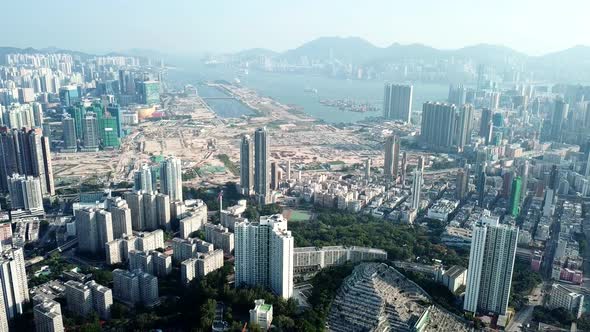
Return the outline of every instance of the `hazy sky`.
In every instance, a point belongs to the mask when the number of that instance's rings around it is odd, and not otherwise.
[[[134,0],[1,0],[0,45],[22,47],[55,47],[97,52],[138,48],[154,49],[168,53],[225,52],[260,47],[281,51],[292,48],[320,36],[359,36],[379,46],[387,46],[393,43],[421,43],[440,48],[455,48],[480,43],[502,44],[529,54],[540,54],[563,49],[580,44],[590,44],[590,26],[587,22],[590,11],[590,1],[584,0],[383,0]]]

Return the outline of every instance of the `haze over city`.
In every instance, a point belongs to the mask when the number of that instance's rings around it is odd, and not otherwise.
[[[62,332],[67,331],[360,332],[590,331],[590,156],[590,50],[587,23],[589,2],[428,0],[418,1],[114,1],[20,0],[1,3],[0,32],[0,331]]]
[[[310,0],[279,2],[268,0],[246,1],[195,1],[183,0],[161,1],[119,1],[115,0],[67,1],[20,0],[3,2],[1,28],[12,33],[3,34],[0,43],[4,46],[43,48],[53,46],[58,48],[100,53],[138,48],[155,50],[171,54],[191,54],[207,52],[234,52],[251,48],[266,48],[276,51],[283,51],[297,47],[316,38],[328,36],[351,36],[360,37],[380,47],[385,47],[395,43],[408,44],[419,43],[442,49],[453,49],[483,43],[503,45],[530,55],[539,55],[562,50],[579,44],[588,44],[587,14],[590,10],[590,3],[582,0],[565,1],[561,6],[550,0],[521,0],[477,1],[461,0],[439,1],[435,0],[403,1],[375,0],[367,4],[352,0],[336,1],[314,1]]]

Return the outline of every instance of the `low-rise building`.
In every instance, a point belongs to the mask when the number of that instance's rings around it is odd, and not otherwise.
[[[567,287],[560,284],[553,284],[552,287],[549,301],[547,306],[551,309],[558,308],[563,308],[567,310],[573,314],[576,318],[580,317],[583,311],[584,301],[584,295],[570,290]]]
[[[204,226],[205,236],[205,240],[213,244],[214,247],[223,250],[224,254],[229,255],[233,252],[234,248],[234,234],[228,230],[229,229],[220,225],[215,225],[207,222]]]
[[[214,246],[210,243],[199,239],[194,238],[186,239],[177,238],[173,238],[171,242],[173,253],[173,261],[180,262],[186,260],[186,259],[195,257],[199,253],[204,253],[209,252],[214,250]]]
[[[200,200],[195,200],[194,203],[189,204],[184,208],[186,209],[181,216],[179,223],[179,229],[180,237],[185,239],[190,237],[191,233],[192,233],[201,229],[202,225],[207,222],[207,206]]]
[[[327,247],[302,247],[294,248],[293,260],[294,268],[294,273],[298,273],[313,272],[323,268],[335,265],[341,265],[350,262],[370,261],[371,260],[387,260],[387,252],[383,250],[371,248],[351,246],[352,247],[340,246],[329,246]]]
[[[466,282],[467,274],[467,269],[463,267],[455,265],[446,270],[440,266],[435,275],[436,281],[446,286],[451,292],[455,293],[461,286],[465,286]]]
[[[273,316],[273,306],[270,304],[265,304],[265,299],[259,299],[255,301],[255,307],[249,311],[250,319],[249,321],[251,325],[255,324],[259,326],[262,330],[267,330],[271,327]]]
[[[134,271],[130,271],[119,269],[115,269],[113,272],[113,281],[114,289],[113,289],[115,298],[131,306],[139,304],[149,307],[159,304],[158,285],[157,277],[138,270]]]
[[[223,252],[220,248],[213,251],[205,253],[199,253],[196,257],[187,259],[181,262],[181,281],[183,284],[187,284],[195,278],[201,278],[214,271],[222,267],[224,263],[223,258]]]

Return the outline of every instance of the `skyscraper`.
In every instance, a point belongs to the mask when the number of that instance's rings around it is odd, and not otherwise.
[[[164,194],[168,195],[171,202],[183,201],[182,184],[182,163],[180,159],[175,157],[170,156],[161,162],[160,167],[160,192]]]
[[[141,191],[131,191],[133,192],[128,192],[124,194],[124,198],[128,205],[130,210],[131,210],[132,228],[134,230],[140,231],[145,229],[144,213],[143,212],[144,208],[143,203],[143,196]]]
[[[145,164],[143,164],[139,170],[135,171],[134,176],[134,191],[140,191],[143,193],[152,193],[156,189],[154,185],[151,167]]]
[[[406,178],[407,168],[407,155],[405,151],[403,153],[402,151],[401,168],[401,172],[400,170],[401,177],[401,181],[402,187],[406,188],[405,187]]]
[[[106,108],[111,117],[115,119],[116,129],[116,134],[119,138],[123,137],[122,120],[122,113],[121,109],[118,104],[114,104],[110,103]]]
[[[399,140],[397,136],[390,136],[386,139],[385,146],[384,171],[385,178],[391,181],[395,181],[397,177],[398,173],[399,155]]]
[[[493,129],[492,121],[493,113],[491,109],[484,109],[482,110],[481,119],[479,133],[480,137],[484,137],[486,145],[491,143],[492,139]]]
[[[455,105],[459,107],[466,103],[467,95],[467,89],[462,85],[457,86],[451,85],[450,84],[448,98],[448,102]]]
[[[15,173],[8,178],[9,191],[11,200],[11,207],[13,210],[18,209],[22,209],[33,212],[43,212],[43,200],[41,187],[39,179],[31,176],[24,176]]]
[[[449,104],[428,102],[423,104],[422,120],[421,127],[421,138],[423,142],[431,146],[446,149],[451,148],[455,140],[455,131],[457,119],[456,114],[456,106]]]
[[[498,92],[492,92],[490,95],[490,101],[489,105],[491,110],[497,110],[499,107],[500,97],[500,93]]]
[[[78,139],[82,139],[84,134],[83,127],[83,120],[86,116],[86,110],[82,104],[81,103],[77,103],[77,104],[70,106],[66,109],[67,112],[74,121],[76,130],[76,136]]]
[[[365,161],[365,181],[369,182],[371,177],[371,158],[367,158]]]
[[[78,241],[78,247],[80,251],[89,253],[102,255],[105,251],[105,243],[113,240],[113,236],[112,219],[110,213],[106,211],[93,208],[84,208],[76,212],[76,230]]]
[[[131,211],[127,203],[124,199],[118,197],[114,199],[111,198],[108,203],[108,210],[111,214],[112,221],[113,225],[113,239],[123,238],[123,234],[130,235],[132,234],[132,222]]]
[[[569,105],[562,100],[555,100],[555,106],[551,122],[551,138],[557,141],[561,141],[562,137],[563,137],[564,121],[566,119],[569,109]]]
[[[73,118],[66,116],[62,121],[63,140],[64,144],[63,149],[64,152],[68,152],[70,151],[75,152],[77,149],[77,138],[76,133],[75,122]]]
[[[272,162],[271,165],[271,189],[273,190],[277,190],[279,186],[280,178],[280,170],[278,165],[277,162]]]
[[[113,117],[109,116],[101,119],[99,124],[100,132],[100,140],[102,148],[116,148],[120,146],[120,142],[119,137],[117,119]]]
[[[59,303],[52,300],[44,299],[43,301],[34,306],[33,313],[34,311],[34,318],[36,330],[38,332],[63,332],[64,330],[62,313],[61,312],[61,307]],[[6,326],[6,330],[2,331],[8,331],[8,326]]]
[[[481,171],[477,175],[477,202],[480,207],[484,207],[484,199],[486,192],[486,180],[485,163],[483,167],[481,167]]]
[[[407,85],[385,84],[384,93],[384,99],[383,114],[385,119],[400,120],[409,123],[411,122],[411,113],[413,93],[413,85]]]
[[[241,140],[240,155],[240,184],[241,190],[243,195],[247,195],[251,194],[253,190],[254,180],[254,169],[253,165],[254,157],[254,153],[253,144],[250,135],[244,135]]]
[[[83,120],[82,129],[83,127],[83,144],[84,150],[89,151],[94,151],[98,150],[99,146],[99,134],[98,121],[96,117],[87,114]]]
[[[59,96],[61,104],[65,107],[73,105],[77,102],[80,101],[80,97],[77,86],[69,85],[71,86],[66,86],[59,88]]]
[[[255,133],[255,148],[254,171],[254,190],[258,197],[258,201],[260,205],[266,204],[268,201],[268,194],[269,186],[268,175],[269,171],[268,164],[268,150],[267,133],[266,128],[258,128]]]
[[[473,114],[473,107],[470,105],[462,105],[457,111],[456,129],[455,138],[455,144],[461,152],[464,147],[470,143]]]
[[[269,288],[277,295],[286,299],[291,297],[293,293],[293,256],[294,240],[291,234],[287,229],[287,221],[282,215],[262,216],[259,222],[245,221],[235,224],[235,251],[236,287],[248,286]]]
[[[512,181],[510,200],[510,205],[509,210],[510,214],[514,217],[517,217],[520,211],[520,207],[522,188],[522,181],[520,176],[516,176]]]
[[[423,178],[422,171],[421,171],[417,169],[419,168],[415,169],[413,174],[412,193],[412,199],[411,208],[415,210],[419,209],[420,205],[421,191],[422,182]]]
[[[457,173],[456,184],[456,195],[457,199],[461,200],[465,198],[467,194],[468,188],[468,181],[469,175],[467,170],[465,169],[459,169]]]
[[[513,270],[518,238],[518,228],[507,225],[500,225],[497,217],[491,217],[488,211],[473,227],[464,306],[464,310],[471,312],[481,312],[486,313],[491,312],[501,315],[506,315],[510,294]]]
[[[33,112],[34,119],[34,123],[35,127],[42,127],[44,122],[43,111],[41,103],[37,102],[32,102],[31,105]]]
[[[29,300],[29,294],[23,249],[14,247],[3,251],[0,260],[0,276],[1,290],[4,300],[4,307],[6,311],[6,316],[10,321],[18,315],[23,314],[25,305]]]
[[[151,105],[160,103],[160,81],[144,81],[139,83],[138,87],[139,91],[140,101],[143,104]]]
[[[39,178],[40,183],[42,190],[42,194],[53,195],[54,191],[53,172],[48,140],[42,136],[42,129],[36,128],[28,131],[25,129],[19,130],[15,129],[9,130],[3,126],[0,130],[0,154],[4,158],[0,158],[0,189],[7,192],[8,188],[7,177],[15,173],[33,176]]]
[[[522,180],[522,184],[521,201],[525,199],[527,195],[528,180],[529,174],[529,161],[525,160],[523,164],[521,165],[520,176]]]

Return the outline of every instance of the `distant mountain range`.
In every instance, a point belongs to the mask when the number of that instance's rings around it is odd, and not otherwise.
[[[469,59],[478,64],[498,65],[499,70],[502,66],[515,67],[524,65],[527,70],[534,72],[536,78],[542,78],[555,81],[590,82],[590,46],[579,45],[561,51],[550,53],[540,56],[531,56],[501,45],[481,44],[450,50],[438,49],[422,44],[410,44],[404,45],[395,43],[387,47],[378,47],[359,37],[322,37],[306,43],[296,48],[283,52],[276,52],[268,49],[258,48],[248,49],[229,55],[234,58],[242,60],[252,60],[264,56],[295,62],[306,56],[309,60],[327,61],[331,58],[358,65],[366,65],[379,67],[402,60],[421,60],[432,63],[437,60],[448,59]],[[144,59],[163,60],[167,63],[180,64],[188,64],[199,59],[194,55],[176,55],[148,49],[132,49],[124,51],[107,53],[103,55],[121,55],[134,56]],[[4,54],[15,53],[67,53],[86,59],[96,55],[83,52],[61,49],[53,47],[40,49],[30,48],[0,47],[0,63],[4,62]]]
[[[244,58],[254,58],[262,55],[282,58],[295,61],[304,56],[311,60],[327,60],[333,58],[357,64],[373,64],[404,59],[425,60],[432,60],[453,57],[459,59],[471,59],[480,63],[504,63],[508,62],[542,64],[554,64],[559,61],[563,65],[577,65],[590,64],[590,46],[577,46],[558,52],[551,53],[541,56],[531,56],[501,45],[481,44],[450,50],[437,49],[423,44],[412,44],[404,45],[395,43],[388,47],[378,47],[359,37],[322,37],[306,43],[296,48],[280,53],[265,49],[253,49],[242,51],[232,55]]]

